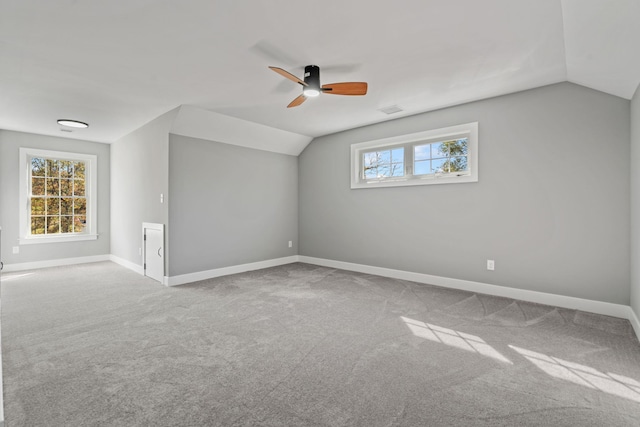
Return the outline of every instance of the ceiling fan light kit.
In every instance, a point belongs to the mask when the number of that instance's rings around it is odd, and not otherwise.
[[[304,80],[300,79],[294,75],[281,68],[269,66],[273,71],[290,80],[303,86],[303,93],[293,100],[287,107],[288,108],[299,106],[305,101],[307,97],[315,97],[322,93],[338,95],[361,96],[366,94],[368,86],[366,82],[345,82],[320,85],[320,68],[315,65],[309,65],[305,67]]]
[[[316,89],[312,88],[307,88],[303,89],[303,94],[307,97],[315,97],[319,95],[320,93],[320,91]]]

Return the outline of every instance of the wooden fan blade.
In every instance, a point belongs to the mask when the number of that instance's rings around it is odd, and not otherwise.
[[[368,86],[366,82],[343,82],[341,83],[335,83],[323,85],[322,86],[323,93],[341,95],[366,95]]]
[[[279,74],[288,79],[300,84],[307,87],[307,83],[290,73],[283,69],[276,67],[269,66],[269,68]]]
[[[306,99],[306,97],[302,94],[295,98],[287,107],[288,108],[296,107],[302,104]]]

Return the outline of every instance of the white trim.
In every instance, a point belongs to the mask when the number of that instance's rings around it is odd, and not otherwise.
[[[630,317],[629,306],[560,295],[494,285],[484,283],[411,272],[338,261],[304,256],[299,256],[300,262],[376,275],[380,276],[450,288],[508,298],[548,305],[578,310],[626,319]]]
[[[176,286],[188,283],[239,273],[267,268],[293,263],[299,261],[299,257],[296,255],[292,256],[256,262],[232,266],[174,276],[165,276],[165,284],[168,286]]]
[[[628,318],[632,326],[639,341],[640,341],[640,321],[638,317],[632,307],[628,307]]]
[[[143,229],[153,229],[161,231],[164,231],[164,224],[158,223],[153,223],[143,222],[142,225]]]
[[[546,293],[500,286],[477,282],[372,266],[312,257],[297,255],[286,257],[232,266],[175,276],[164,276],[164,286],[176,286],[202,280],[299,262],[398,279],[502,297],[600,314],[629,320],[639,341],[640,339],[640,321],[637,315],[630,306]],[[69,258],[56,260],[4,265],[4,271],[9,272],[105,261],[111,261],[144,276],[143,267],[111,254],[73,258]]]
[[[71,242],[76,241],[95,240],[99,239],[97,234],[79,234],[65,233],[61,234],[23,237],[19,239],[19,244],[22,245],[38,244],[47,243],[52,243]]]
[[[4,391],[3,393],[4,387],[3,383],[2,364],[2,352],[1,343],[0,345],[0,427],[4,427],[4,404],[3,397]],[[1,332],[0,335],[1,337]]]
[[[111,254],[109,260],[113,262],[131,270],[141,275],[144,275],[144,270],[142,265],[139,265],[124,259]]]
[[[44,268],[63,266],[106,261],[110,260],[111,255],[98,255],[94,256],[87,256],[83,257],[67,258],[51,260],[9,264],[4,264],[4,272],[11,272],[29,270]]]

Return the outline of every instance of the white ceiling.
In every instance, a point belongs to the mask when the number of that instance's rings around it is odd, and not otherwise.
[[[0,0],[0,128],[111,143],[156,117],[183,104],[295,133],[313,137],[385,120],[562,81],[570,81],[630,100],[640,81],[640,0],[406,0],[384,1],[358,0],[293,1],[185,0]],[[363,97],[322,95],[294,109],[285,106],[300,93],[300,86],[267,69],[269,65],[282,67],[301,77],[304,64],[320,65],[322,84],[343,81],[368,81],[369,93]],[[91,123],[88,129],[63,134],[55,120],[68,117]],[[378,109],[395,104],[405,111],[388,116]]]

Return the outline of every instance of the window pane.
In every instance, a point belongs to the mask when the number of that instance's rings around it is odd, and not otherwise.
[[[369,168],[365,168],[364,175],[365,179],[369,179],[376,178],[377,176],[377,168],[371,167],[367,167]]]
[[[45,160],[42,158],[32,158],[31,161],[31,166],[32,176],[36,176],[43,177],[45,176]]]
[[[74,199],[74,215],[82,215],[82,216],[86,215],[86,199],[82,198],[78,198]]]
[[[61,196],[72,196],[73,194],[73,181],[70,179],[61,179],[60,182],[60,192]]]
[[[436,157],[463,156],[467,156],[467,138],[462,138],[462,139],[446,141],[438,143],[439,147],[438,149],[439,153]]]
[[[47,234],[54,234],[59,233],[59,217],[57,216],[48,216],[46,217],[47,225]]]
[[[43,198],[31,198],[31,215],[44,215],[45,213],[45,199]]]
[[[85,180],[85,163],[83,162],[74,162],[74,178]]]
[[[377,153],[379,157],[379,163],[390,163],[391,159],[391,150],[387,150],[385,151],[377,152]]]
[[[76,180],[78,179],[74,180],[74,188],[73,192],[75,196],[85,196],[85,184],[84,180]]]
[[[63,233],[72,233],[73,231],[73,217],[71,216],[63,216],[61,217],[60,228],[60,232]]]
[[[83,232],[85,228],[86,222],[85,217],[74,217],[73,224],[74,228],[74,232],[78,233],[79,232]]]
[[[365,153],[364,155],[364,159],[363,163],[365,167],[377,165],[377,157],[375,152],[373,153]]]
[[[390,176],[390,165],[388,164],[383,164],[377,168],[378,176],[379,177],[386,177]]]
[[[46,181],[46,194],[50,196],[59,196],[59,179],[55,178],[47,178]]]
[[[437,160],[432,160],[431,165],[431,173],[443,173],[448,172],[448,167],[446,167],[446,159],[435,159]]]
[[[404,176],[404,148],[400,147],[386,152],[384,153],[388,153],[388,156],[383,156],[383,158],[389,158],[389,160],[385,166],[384,174],[381,176],[388,177],[399,177]]]
[[[427,144],[425,145],[415,146],[414,149],[414,160],[418,161],[419,160],[425,160],[430,158],[431,156],[430,150],[431,144]]]
[[[72,215],[73,213],[73,199],[71,198],[63,198],[59,200],[61,200],[60,207],[60,214],[63,215]]]
[[[58,215],[59,213],[59,205],[60,199],[58,198],[48,198],[47,200],[46,198],[46,203],[47,215]]]
[[[446,145],[447,144],[440,142],[437,143],[431,144],[432,150],[431,149],[432,154],[432,158],[438,158],[447,157],[448,153],[448,149]]]
[[[404,163],[393,163],[391,164],[383,164],[376,168],[377,173],[376,177],[380,178],[387,177],[399,177],[404,176]]]
[[[404,163],[404,148],[398,148],[392,150],[392,162],[397,163]]]
[[[34,195],[45,195],[45,179],[43,178],[32,178],[32,189],[31,194]]]
[[[72,178],[73,176],[73,162],[69,161],[62,160],[60,161],[59,162],[60,172],[60,176],[63,178]]]
[[[451,154],[458,155],[462,155],[467,156],[468,154],[468,138],[464,138],[462,139],[457,140],[456,144],[459,148],[460,149],[456,152],[455,152]]]
[[[467,169],[467,157],[459,156],[457,157],[453,157],[451,158],[450,167],[451,172],[462,171],[466,171]]]
[[[43,217],[32,217],[31,220],[31,234],[44,234],[45,230],[45,218]]]
[[[59,164],[57,160],[47,159],[46,160],[46,172],[48,177],[58,177],[59,173]]]
[[[414,174],[417,175],[422,175],[432,173],[430,166],[430,161],[428,160],[422,160],[424,161],[419,161],[415,162],[414,170]]]

